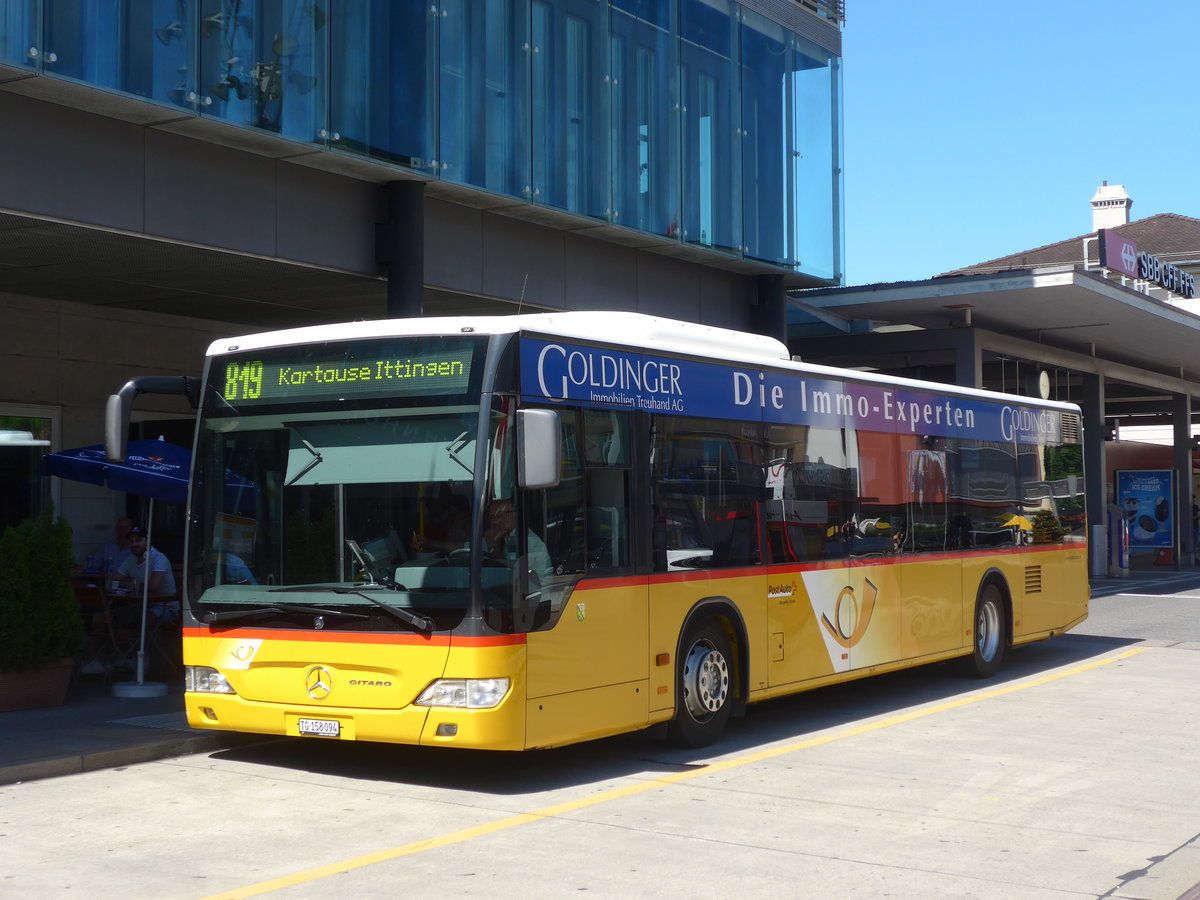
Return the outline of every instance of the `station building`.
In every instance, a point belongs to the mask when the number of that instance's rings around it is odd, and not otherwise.
[[[20,520],[52,498],[74,526],[80,552],[103,541],[128,500],[107,490],[37,476],[41,453],[99,442],[105,397],[134,375],[198,373],[206,346],[217,337],[317,323],[404,316],[580,309],[632,310],[785,337],[789,290],[842,284],[841,0],[395,0],[383,4],[312,0],[113,0],[104,4],[35,0],[0,0],[0,121],[7,136],[0,149],[0,468],[0,527]],[[140,436],[190,443],[190,410],[168,396],[139,399]],[[167,510],[157,543],[169,549],[183,512]]]
[[[1175,564],[1195,562],[1191,530],[1191,497],[1200,493],[1193,474],[1194,432],[1200,419],[1200,304],[1195,283],[1200,274],[1200,219],[1164,213],[1137,220],[1131,218],[1132,201],[1123,186],[1102,184],[1091,199],[1093,231],[1044,246],[955,270],[929,280],[804,291],[793,298],[789,329],[789,348],[808,361],[1074,402],[1083,408],[1087,506],[1093,544],[1093,574],[1103,571],[1111,507],[1121,505],[1113,484],[1117,470],[1165,469],[1174,472],[1173,509],[1182,528],[1180,548],[1153,554],[1153,561]],[[1152,448],[1126,439],[1153,425],[1165,434],[1168,447]]]

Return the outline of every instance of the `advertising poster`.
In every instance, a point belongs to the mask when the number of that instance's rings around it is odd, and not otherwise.
[[[1117,503],[1122,509],[1128,524],[1130,550],[1174,547],[1175,519],[1173,481],[1174,471],[1169,470],[1119,470],[1115,472],[1115,490]]]

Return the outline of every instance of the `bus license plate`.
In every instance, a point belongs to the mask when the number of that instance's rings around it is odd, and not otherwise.
[[[305,736],[340,737],[340,722],[336,720],[328,720],[299,718],[298,723],[298,730],[300,735]]]

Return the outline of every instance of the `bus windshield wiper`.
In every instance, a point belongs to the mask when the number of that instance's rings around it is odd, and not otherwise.
[[[314,457],[292,477],[284,486],[287,487],[295,483],[302,477],[319,464],[323,462],[323,456],[315,447],[294,428],[291,429],[296,432],[299,440],[306,450]]]
[[[306,605],[293,604],[262,606],[249,609],[224,611],[208,611],[200,619],[207,624],[213,624],[280,615],[293,615],[297,614],[337,616],[360,619],[368,618],[365,614],[343,610],[328,609]]]
[[[385,603],[357,589],[325,585],[301,585],[274,589],[273,592],[321,591],[338,594],[359,596],[382,609],[398,620],[422,632],[432,632],[434,628],[434,623],[430,618],[412,613],[408,610]]]
[[[469,475],[473,476],[473,469],[458,456],[459,452],[469,445],[470,441],[469,437],[470,431],[463,431],[461,434],[448,444],[444,448],[450,458],[464,469]]]

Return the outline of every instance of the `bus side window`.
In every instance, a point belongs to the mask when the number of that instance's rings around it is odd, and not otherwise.
[[[547,548],[558,574],[579,574],[590,570],[622,568],[631,564],[629,503],[631,422],[629,413],[624,411],[588,410],[574,411],[562,409],[563,470],[559,486],[545,492],[545,531]]]
[[[630,518],[628,513],[631,451],[631,417],[626,411],[584,410],[585,447],[585,475],[587,495],[587,568],[592,569],[622,568],[630,564],[629,534]]]
[[[625,567],[629,562],[628,471],[621,469],[590,469],[587,473],[588,495],[587,512],[587,565],[588,569]]]
[[[544,500],[544,541],[556,572],[560,574],[575,574],[583,572],[586,553],[586,532],[579,520],[580,513],[585,507],[586,498],[580,449],[580,416],[577,410],[562,409],[561,413],[562,469],[559,486],[540,492]]]
[[[955,443],[950,460],[950,471],[957,514],[961,517],[959,531],[963,549],[990,548],[1014,545],[1016,537],[1012,519],[1017,512],[1017,465],[1015,444],[962,438]]]
[[[763,501],[767,498],[766,473],[760,425],[751,423],[663,416],[656,418],[653,474],[654,504],[656,519],[654,557],[656,570],[733,567],[757,564],[761,559],[759,540]]]
[[[765,505],[769,563],[782,563],[812,561],[848,555],[850,546],[842,527],[852,510],[852,483],[856,474],[848,466],[844,445],[845,436],[840,428],[773,424],[769,427],[768,436],[771,461],[767,466],[766,484],[770,498]]]

